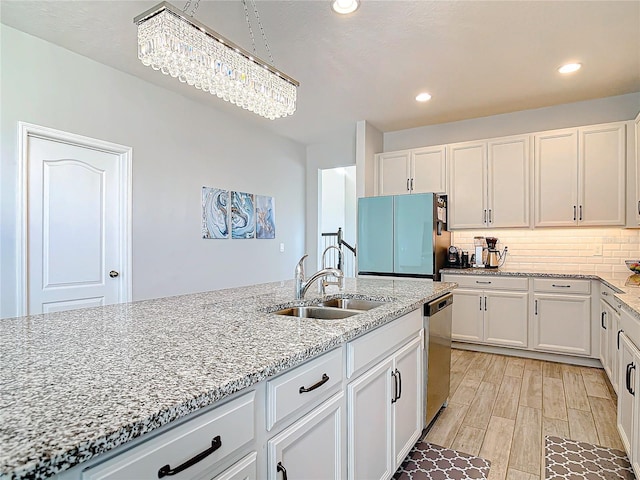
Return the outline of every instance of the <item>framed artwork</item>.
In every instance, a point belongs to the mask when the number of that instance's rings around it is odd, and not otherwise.
[[[231,196],[231,233],[232,239],[246,239],[255,238],[255,220],[254,195],[248,193],[232,191]]]
[[[261,239],[271,239],[275,238],[275,202],[273,197],[268,196],[256,195],[255,199],[256,207],[256,238]]]
[[[229,208],[229,191],[222,189],[210,187],[202,187],[202,239],[224,239],[229,238],[229,228],[228,224]]]

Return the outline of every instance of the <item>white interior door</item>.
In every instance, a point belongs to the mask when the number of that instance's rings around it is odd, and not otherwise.
[[[27,134],[25,147],[26,159],[26,249],[26,313],[34,314],[104,305],[128,300],[130,287],[126,234],[128,227],[128,209],[122,194],[128,191],[127,185],[122,185],[122,154],[70,143],[59,139]]]

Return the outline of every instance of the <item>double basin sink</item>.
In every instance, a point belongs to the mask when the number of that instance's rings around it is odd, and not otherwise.
[[[375,308],[384,304],[386,302],[348,298],[336,298],[322,302],[317,305],[307,306],[296,306],[273,312],[275,314],[295,317],[328,320],[337,320],[346,318]]]

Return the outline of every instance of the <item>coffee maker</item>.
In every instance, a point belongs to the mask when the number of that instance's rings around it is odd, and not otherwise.
[[[486,268],[497,268],[503,264],[506,259],[507,247],[504,248],[502,252],[497,249],[498,238],[494,237],[487,237],[485,238],[487,245],[487,257],[485,265]]]

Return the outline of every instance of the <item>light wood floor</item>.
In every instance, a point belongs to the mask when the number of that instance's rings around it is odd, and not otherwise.
[[[513,480],[544,480],[544,435],[552,435],[624,450],[616,426],[616,400],[609,387],[603,370],[521,358],[460,350],[453,350],[449,407],[444,409],[426,436],[426,441],[491,460],[490,480],[502,479]]]

